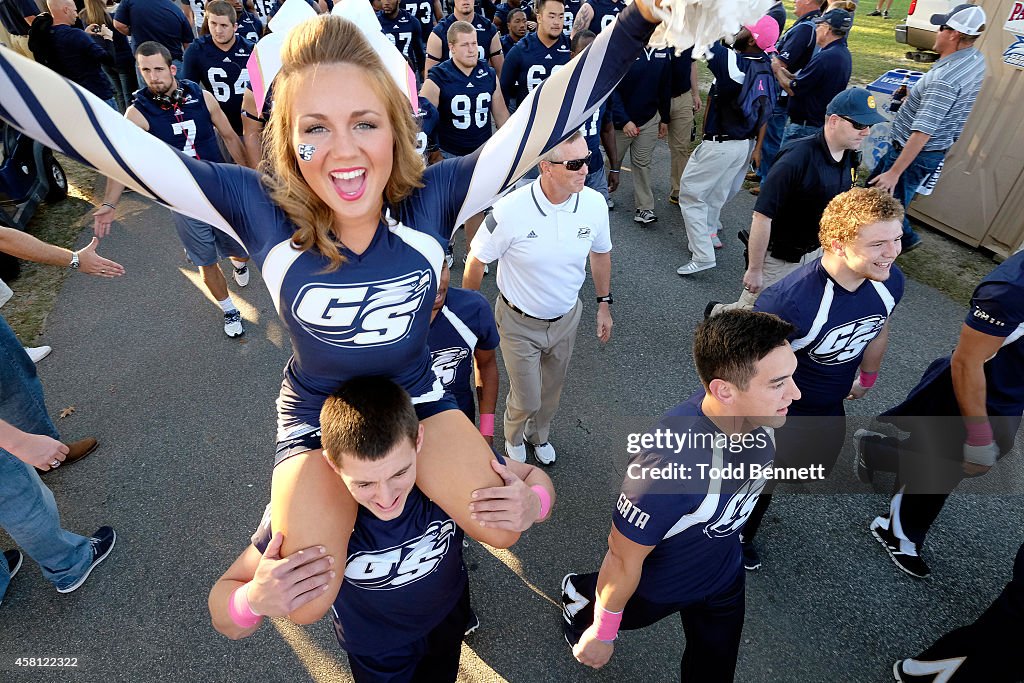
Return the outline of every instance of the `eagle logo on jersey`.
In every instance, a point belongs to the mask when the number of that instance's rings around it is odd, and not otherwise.
[[[725,537],[737,532],[741,529],[752,512],[759,494],[764,487],[766,480],[762,478],[757,480],[748,480],[734,493],[715,520],[704,527],[704,534],[711,538]]]
[[[455,380],[459,364],[469,356],[469,350],[464,347],[453,347],[431,353],[432,362],[432,368],[434,373],[442,383],[446,387],[450,386]]]
[[[859,358],[868,344],[876,337],[886,322],[886,317],[879,315],[873,315],[832,328],[809,352],[809,356],[815,361],[824,365],[838,365]]]
[[[321,341],[343,348],[359,348],[388,345],[400,341],[410,332],[416,314],[430,291],[431,275],[428,271],[419,270],[390,280],[353,284],[336,284],[310,283],[300,290],[292,306],[292,313],[298,323],[311,335]]]
[[[359,552],[349,557],[345,571],[345,580],[357,587],[368,590],[391,590],[403,587],[427,576],[439,567],[451,545],[456,529],[454,520],[432,521],[421,536],[409,540],[400,545],[388,549],[370,552]]]

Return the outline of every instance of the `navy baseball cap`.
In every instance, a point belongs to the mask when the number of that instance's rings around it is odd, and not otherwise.
[[[832,29],[837,31],[848,32],[852,26],[853,22],[853,17],[851,13],[843,9],[833,9],[814,19],[814,24],[826,23],[830,25]]]
[[[851,88],[836,95],[827,106],[826,115],[836,115],[850,120],[860,124],[868,126],[888,120],[878,112],[874,96],[864,88]]]
[[[935,14],[930,17],[930,24],[937,26],[947,26],[963,34],[973,36],[980,35],[985,28],[986,16],[982,8],[972,4],[959,4],[947,14]]]

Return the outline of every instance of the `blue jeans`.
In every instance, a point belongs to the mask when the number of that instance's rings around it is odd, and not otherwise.
[[[946,151],[934,151],[926,152],[922,151],[907,168],[898,180],[892,195],[903,204],[905,211],[916,195],[916,190],[921,184],[938,166],[944,158]],[[891,146],[888,152],[879,162],[871,174],[871,179],[885,172],[892,167],[902,150],[897,150],[895,146]],[[903,221],[903,249],[919,242],[921,238],[914,232],[906,215]]]
[[[758,173],[761,182],[766,178],[781,146],[783,136],[788,116],[786,109],[777,109],[767,121],[766,131],[761,150],[761,160]]]
[[[790,123],[786,125],[779,147],[779,151],[783,148],[792,140],[815,135],[822,130],[822,126],[812,126]]]
[[[595,171],[587,174],[585,181],[585,186],[598,191],[603,196],[606,201],[609,199],[609,193],[607,179],[607,170],[603,167]]]
[[[58,587],[65,587],[77,581],[90,566],[92,559],[91,546],[87,538],[63,530],[52,492],[44,485],[33,467],[21,461],[5,450],[0,449],[0,525],[28,555],[40,565],[45,578]],[[33,364],[4,318],[0,315],[0,419],[26,432],[58,438],[58,433],[47,413],[40,383]],[[5,562],[0,561],[0,598],[4,595],[10,580],[9,570]]]

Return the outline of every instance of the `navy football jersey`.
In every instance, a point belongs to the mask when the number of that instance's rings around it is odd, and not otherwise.
[[[473,354],[476,349],[492,350],[498,347],[500,339],[493,313],[487,300],[478,291],[449,287],[445,305],[438,313],[431,325],[428,340],[433,370],[449,393],[455,398],[460,409],[475,423],[475,383],[473,371]]]
[[[834,281],[823,267],[820,258],[801,267],[764,291],[755,303],[755,310],[773,313],[795,326],[789,340],[799,362],[793,378],[803,396],[789,406],[789,415],[845,415],[844,402],[856,377],[864,351],[869,343],[876,338],[904,293],[905,278],[897,266],[892,265],[889,278],[884,282],[866,280],[852,293]]]
[[[625,3],[614,0],[586,0],[592,7],[594,11],[594,16],[588,27],[589,30],[597,34],[609,26],[614,21],[616,17],[625,7]]]
[[[533,89],[570,60],[570,42],[568,37],[563,35],[549,48],[544,45],[535,33],[529,33],[514,46],[506,57],[502,68],[501,81],[502,92],[507,102],[514,102],[517,107]]]
[[[180,78],[177,82],[182,92],[180,100],[175,104],[154,102],[152,91],[147,88],[140,89],[134,95],[133,107],[146,119],[151,134],[173,148],[179,150],[187,156],[213,162],[223,162],[211,117],[204,98],[203,90],[197,83]]]
[[[701,411],[702,390],[666,413],[656,427],[673,433],[673,443],[661,448],[646,448],[631,456],[613,517],[613,525],[623,536],[640,545],[655,547],[646,558],[635,594],[654,603],[673,603],[704,599],[731,587],[743,571],[739,534],[767,480],[751,470],[773,463],[775,450],[771,435],[763,428],[730,439]],[[731,479],[713,475],[725,467],[738,474]],[[670,477],[651,478],[651,472],[656,469]]]
[[[410,63],[417,74],[421,74],[424,64],[424,44],[421,29],[421,25],[417,19],[406,10],[399,9],[397,17],[391,19],[382,11],[377,11],[377,17],[382,31]]]
[[[478,50],[479,60],[486,61],[491,57],[490,48],[492,39],[498,32],[493,23],[485,17],[479,14],[475,14],[472,21],[477,33]],[[458,20],[452,13],[436,25],[431,31],[440,39],[442,53],[439,61],[443,62],[450,57],[447,35],[448,30],[453,23]]]
[[[401,515],[394,520],[382,521],[360,505],[347,550],[348,556],[342,585],[332,607],[332,615],[337,639],[343,649],[356,655],[373,655],[406,645],[430,632],[456,605],[466,585],[467,575],[462,559],[463,532],[445,512],[414,487],[410,492]],[[262,553],[272,539],[270,505],[250,542]]]
[[[436,21],[433,10],[433,3],[429,0],[407,0],[402,3],[403,9],[420,22],[421,39],[424,46],[426,45],[429,35],[436,24]]]
[[[483,61],[478,62],[468,76],[449,58],[428,72],[427,78],[435,82],[440,92],[438,109],[440,116],[438,128],[438,141],[441,149],[451,154],[462,156],[474,151],[491,137],[491,106],[492,96],[497,84],[494,69]]]
[[[603,158],[600,135],[603,122],[605,118],[607,107],[607,102],[602,104],[599,110],[595,111],[581,127],[580,130],[586,140],[590,152],[590,156],[588,160],[588,174],[603,170]]]
[[[416,117],[419,128],[417,135],[417,151],[427,160],[429,153],[437,148],[437,140],[436,129],[439,119],[438,111],[430,101],[423,97],[419,97],[419,110]]]
[[[511,50],[517,43],[517,42],[512,39],[511,35],[505,34],[500,40],[501,45],[503,53],[507,57]],[[520,41],[523,39],[521,37]]]
[[[242,134],[241,117],[241,108],[244,91],[249,84],[247,63],[254,49],[254,44],[243,38],[236,37],[235,42],[231,49],[225,52],[214,44],[211,36],[198,37],[189,47],[184,56],[184,78],[201,84],[214,95],[238,136]]]
[[[262,37],[263,31],[263,24],[257,15],[249,12],[243,9],[238,15],[236,35],[249,41],[254,44]]]
[[[564,35],[568,36],[570,35],[572,26],[580,7],[583,3],[583,0],[567,0],[564,4],[564,26],[563,31]]]

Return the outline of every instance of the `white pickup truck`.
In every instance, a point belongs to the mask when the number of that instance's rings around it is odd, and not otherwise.
[[[935,14],[945,14],[959,3],[954,0],[911,0],[906,21],[895,26],[895,42],[917,49],[906,53],[906,58],[919,62],[934,62],[939,56],[933,51],[935,38],[938,28],[930,23],[931,16]]]

